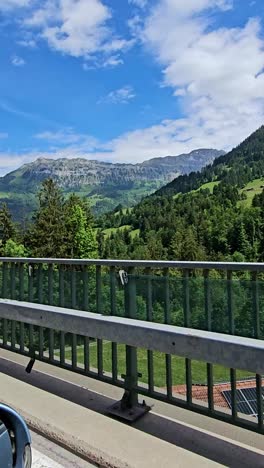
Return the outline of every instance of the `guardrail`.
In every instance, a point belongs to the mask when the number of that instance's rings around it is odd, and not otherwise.
[[[87,311],[109,317],[108,328],[110,323],[115,324],[116,316],[148,322],[148,331],[156,322],[159,327],[166,325],[191,329],[197,329],[202,338],[204,332],[225,333],[233,336],[234,341],[243,339],[234,336],[263,340],[264,336],[264,264],[253,263],[177,262],[157,261],[52,259],[18,258],[0,258],[0,294],[2,298],[39,304],[34,310],[45,310],[45,305],[74,309],[74,317],[78,317],[78,309],[88,318]],[[170,350],[153,350],[148,341],[135,345],[127,339],[120,345],[115,335],[107,338],[94,333],[86,335],[81,328],[75,332],[73,328],[64,329],[62,323],[55,325],[44,323],[35,324],[25,321],[23,316],[16,315],[16,320],[5,315],[0,322],[0,335],[2,347],[122,387],[126,390],[121,409],[135,407],[138,411],[127,411],[126,418],[132,419],[147,410],[137,406],[137,393],[172,403],[258,431],[263,433],[263,402],[261,395],[262,371],[248,362],[245,368],[238,355],[231,365],[229,348],[226,361],[215,363],[212,357],[219,347],[215,341],[212,350],[212,356],[196,356],[193,342],[176,355]],[[238,415],[239,381],[248,378],[252,379],[252,386],[256,388],[257,396],[258,418],[248,420]],[[229,409],[224,407],[220,411],[215,389],[218,383],[224,383],[231,393]],[[151,335],[144,330],[144,338]],[[199,397],[199,386],[204,396]]]
[[[0,258],[0,297],[5,298],[47,304],[101,313],[108,315],[123,315],[150,321],[237,335],[264,339],[264,263],[171,262],[167,261],[58,259],[28,258]],[[130,300],[135,303],[128,313],[125,301],[125,289],[129,289]],[[124,282],[129,279],[127,286]]]
[[[264,374],[264,342],[259,340],[159,324],[124,318],[108,317],[88,312],[7,300],[0,300],[0,317],[5,324],[1,334],[1,347],[44,361],[73,370],[124,388],[126,393],[120,405],[115,405],[111,412],[133,419],[150,408],[137,404],[137,394],[147,395],[190,410],[252,430],[263,433],[263,405],[262,374]],[[135,352],[142,348],[151,353],[157,352],[165,354],[167,364],[175,356],[183,357],[187,366],[186,399],[176,393],[174,394],[167,374],[167,391],[138,383],[137,360],[132,364],[130,351]],[[231,377],[231,398],[232,404],[231,411],[215,406],[214,401],[212,374],[208,375],[207,401],[202,404],[192,398],[192,384],[187,375],[193,360],[206,362],[212,372],[214,366],[224,366],[230,369]],[[91,338],[101,342],[109,341],[117,346],[125,344],[127,348],[125,367],[126,375],[122,378],[118,373],[117,364],[113,359],[111,372],[104,374],[103,359],[95,372],[89,365],[89,359],[94,343]],[[84,364],[81,366],[77,359],[76,346],[72,348],[72,358],[70,362],[60,355],[50,354],[51,349],[45,352],[44,340],[45,330],[49,335],[58,332],[64,334],[69,332],[75,336],[82,336],[84,340]],[[247,417],[238,412],[238,399],[236,373],[237,368],[255,374],[256,386],[256,398],[258,411],[256,417]],[[26,326],[29,332],[29,344],[25,347],[25,339]],[[20,333],[18,343],[16,339],[17,326]],[[8,322],[10,326],[10,342],[8,338]],[[38,333],[39,341],[35,340]]]

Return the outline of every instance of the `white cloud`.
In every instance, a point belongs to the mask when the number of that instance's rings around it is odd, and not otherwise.
[[[39,133],[34,136],[36,139],[43,140],[47,142],[60,145],[64,147],[69,145],[78,144],[78,152],[85,148],[86,151],[93,149],[96,144],[96,140],[92,137],[88,135],[84,134],[80,134],[76,132],[71,128],[66,128],[56,131],[46,131]]]
[[[185,135],[186,139],[196,147],[202,145],[227,148],[236,144],[264,122],[264,41],[261,32],[260,20],[256,18],[250,20],[242,27],[229,28],[225,27],[217,28],[214,21],[214,13],[218,10],[227,11],[233,6],[230,0],[187,0],[183,2],[176,0],[160,0],[146,20],[141,32],[141,38],[145,46],[154,56],[163,69],[163,85],[171,87],[180,101],[185,118],[185,125],[175,140],[175,133],[169,135],[162,124],[160,130],[168,136],[168,150],[172,151],[178,139]],[[143,131],[144,141],[148,140],[152,152],[155,147],[151,145],[153,128]],[[178,121],[174,120],[168,128],[178,127]],[[162,140],[157,133],[158,149]]]
[[[134,99],[136,95],[134,91],[132,86],[127,85],[119,89],[109,92],[104,98],[100,99],[99,103],[104,103],[121,104],[125,104]]]
[[[131,4],[133,4],[141,8],[143,8],[147,5],[148,1],[149,0],[129,0],[127,1]]]
[[[21,117],[35,120],[35,119],[39,117],[34,114],[27,112],[26,112],[7,102],[2,100],[0,100],[0,109],[8,113],[16,115]]]
[[[124,39],[116,36],[108,24],[112,17],[112,11],[100,0],[46,0],[41,8],[34,10],[31,16],[27,17],[24,21],[24,26],[28,28],[35,29],[40,38],[44,39],[53,50],[76,57],[82,57],[88,60],[94,59],[94,54],[103,54],[107,59],[108,55],[111,66],[119,64],[121,60],[113,59],[113,55],[126,50],[133,45],[133,41]],[[107,63],[105,59],[102,63]]]
[[[46,131],[40,133],[35,135],[35,138],[51,142],[64,143],[62,144],[69,143],[75,143],[80,141],[80,136],[72,131],[74,130],[68,129],[70,130],[61,130],[56,132]]]
[[[124,63],[123,59],[121,59],[119,55],[112,55],[105,59],[102,64],[103,67],[114,67],[120,65],[122,65]]]
[[[12,65],[13,65],[17,67],[21,67],[25,65],[26,64],[25,60],[21,57],[14,55],[16,56],[11,57],[11,61]]]
[[[23,47],[32,48],[33,50],[36,46],[36,41],[33,39],[23,39],[25,40],[21,40],[17,41],[17,44]]]
[[[141,129],[129,132],[111,141],[102,147],[108,152],[108,158],[117,162],[140,162],[155,157],[161,157],[169,155],[176,155],[194,150],[200,148],[212,148],[229,150],[243,140],[251,133],[258,128],[261,124],[257,116],[249,121],[246,114],[240,119],[240,125],[238,128],[236,119],[227,112],[220,115],[208,112],[203,123],[201,122],[200,117],[195,115],[191,118],[164,121],[157,125],[145,129]],[[103,153],[97,153],[97,158],[103,158]],[[252,108],[248,114],[252,116]]]

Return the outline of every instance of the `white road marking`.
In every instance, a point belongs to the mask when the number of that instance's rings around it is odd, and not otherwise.
[[[63,468],[63,466],[54,461],[37,450],[33,448],[32,451],[32,457],[33,459],[32,468]]]

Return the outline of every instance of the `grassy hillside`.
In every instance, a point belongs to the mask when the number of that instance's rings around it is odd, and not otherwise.
[[[264,188],[264,178],[257,178],[259,179],[255,179],[247,184],[241,189],[240,188],[240,193],[246,198],[242,200],[239,203],[245,206],[250,207],[255,196],[261,194]]]
[[[138,234],[135,240],[125,237],[118,231],[104,247],[101,252],[102,257],[113,256],[130,258],[183,260],[256,261],[264,261],[264,127],[261,127],[242,143],[228,154],[217,159],[201,171],[177,178],[154,194],[146,198],[136,205],[131,212],[111,214],[101,219],[102,226],[118,228],[123,225],[130,225],[132,230],[138,230]]]
[[[241,188],[249,182],[253,180],[264,176],[264,126],[252,134],[242,143],[227,154],[215,159],[214,163],[207,166],[199,172],[193,172],[188,175],[184,175],[179,177],[157,191],[154,195],[164,195],[171,196],[180,193],[188,193],[199,188],[208,183],[219,181]]]

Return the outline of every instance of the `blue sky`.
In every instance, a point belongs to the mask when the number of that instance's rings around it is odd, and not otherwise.
[[[264,122],[264,0],[11,0],[0,0],[1,67],[0,80],[0,176],[38,157],[82,157],[121,162],[138,162],[157,156],[176,155],[199,147],[232,148]]]

